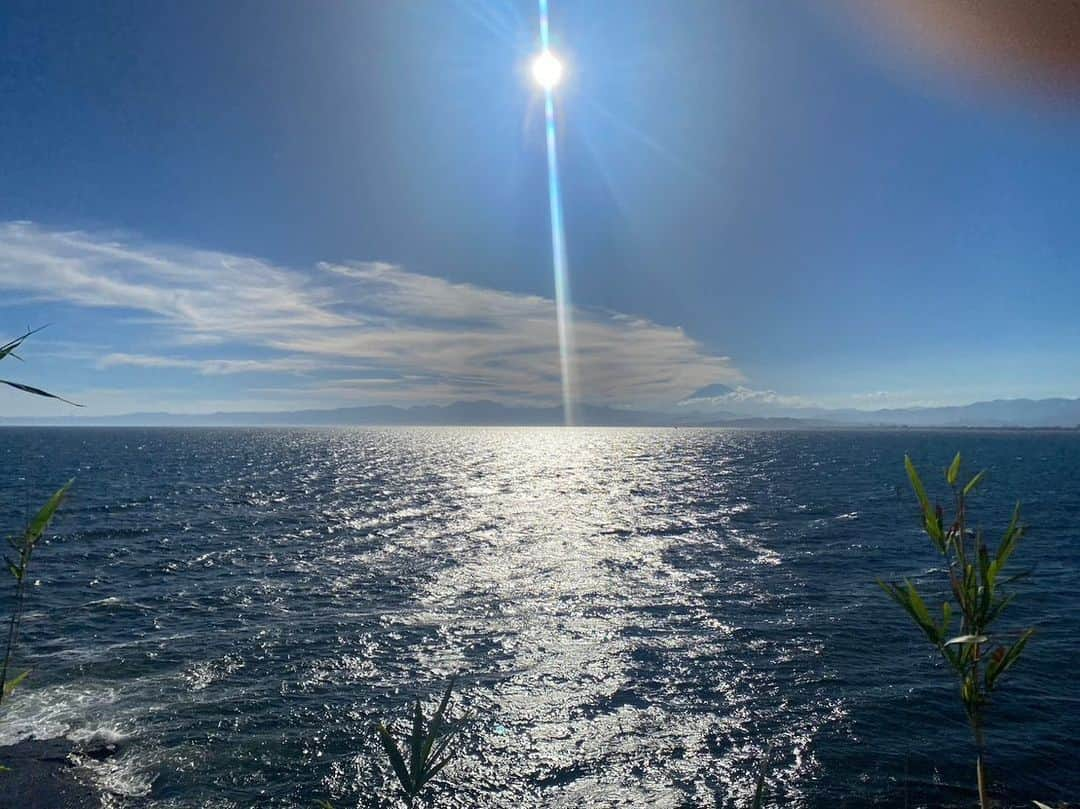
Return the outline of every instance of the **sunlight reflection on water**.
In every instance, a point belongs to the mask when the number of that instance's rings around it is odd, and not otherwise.
[[[391,795],[371,728],[377,718],[400,714],[413,694],[431,696],[452,672],[462,672],[461,699],[478,713],[439,805],[460,807],[745,805],[766,747],[775,748],[769,791],[786,806],[816,806],[854,795],[857,802],[894,801],[906,751],[957,749],[955,757],[913,765],[922,783],[966,781],[963,722],[928,722],[925,717],[952,716],[948,685],[928,682],[921,647],[873,587],[874,575],[911,572],[911,558],[882,548],[922,548],[895,496],[899,459],[913,438],[893,435],[777,435],[694,430],[526,429],[28,432],[4,444],[7,453],[49,451],[61,476],[75,470],[83,482],[37,570],[44,583],[27,628],[27,649],[41,669],[0,730],[0,740],[110,730],[132,740],[107,775],[123,806],[293,806],[324,795],[347,807]],[[1036,739],[1003,740],[998,756],[1021,761],[1033,745],[1050,754],[1066,747],[1068,707],[1039,718]],[[903,654],[859,640],[867,625],[901,638]],[[1061,773],[1028,767],[1030,782],[1051,790]],[[986,438],[986,461],[1018,454]],[[1066,445],[1072,470],[1080,469],[1078,447]],[[1018,669],[1020,688],[1039,688]]]

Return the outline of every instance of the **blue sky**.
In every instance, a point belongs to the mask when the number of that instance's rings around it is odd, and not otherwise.
[[[103,414],[162,409],[186,412],[490,399],[554,403],[559,399],[541,100],[527,73],[538,39],[534,3],[489,0],[430,3],[6,3],[0,41],[0,319],[7,334],[49,322],[5,376],[58,389]],[[1022,396],[1080,396],[1080,242],[1074,225],[1080,197],[1080,117],[1074,98],[1046,96],[957,72],[817,4],[790,2],[551,2],[554,43],[569,67],[559,95],[560,153],[581,397],[598,403],[668,407],[703,385],[722,381],[761,406],[891,406]],[[3,393],[5,414],[39,414],[54,407]]]

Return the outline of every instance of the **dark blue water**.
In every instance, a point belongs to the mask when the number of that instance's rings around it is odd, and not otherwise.
[[[78,478],[50,541],[37,555],[22,655],[37,668],[0,723],[0,743],[31,736],[120,737],[122,754],[85,772],[110,807],[299,806],[327,796],[340,806],[370,805],[390,791],[370,727],[377,718],[401,715],[411,695],[435,693],[451,672],[462,672],[461,701],[478,714],[440,796],[442,807],[744,806],[766,747],[774,748],[768,786],[774,802],[794,807],[970,803],[971,747],[953,682],[907,618],[876,589],[874,578],[931,575],[939,563],[919,525],[901,463],[907,451],[934,481],[957,448],[991,476],[975,503],[976,519],[996,533],[1019,497],[1032,530],[1015,557],[1017,568],[1036,566],[1006,623],[1040,630],[995,699],[989,718],[992,776],[1008,800],[1063,800],[1080,796],[1075,739],[1080,720],[1080,435],[1009,433],[744,433],[701,430],[513,429],[285,430],[0,430],[4,525],[13,526],[66,477]]]

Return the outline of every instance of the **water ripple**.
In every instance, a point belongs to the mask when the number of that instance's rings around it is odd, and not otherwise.
[[[1041,633],[992,717],[993,763],[1020,796],[1055,799],[1080,792],[1080,776],[1052,762],[1069,759],[1080,703],[1038,677],[1040,668],[1078,666],[1076,491],[1080,491],[1080,440],[1073,436],[887,433],[767,434],[699,430],[511,429],[276,430],[0,430],[0,457],[9,468],[49,457],[0,507],[6,525],[18,523],[26,503],[75,472],[76,490],[39,557],[23,652],[39,666],[0,727],[0,745],[31,735],[118,734],[125,750],[115,761],[86,765],[115,807],[296,806],[321,796],[366,806],[391,793],[370,726],[462,671],[461,699],[477,712],[441,805],[459,807],[744,806],[767,748],[774,750],[768,786],[777,803],[791,806],[942,801],[970,782],[967,734],[949,683],[914,633],[874,588],[875,576],[924,575],[933,564],[903,492],[902,453],[942,467],[955,445],[993,470],[984,517],[1000,523],[1012,495],[1024,497],[1034,530],[1023,553],[1044,560],[1038,591],[1026,593],[1017,619],[1040,622]]]

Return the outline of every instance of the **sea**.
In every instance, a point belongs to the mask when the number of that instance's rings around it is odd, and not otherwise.
[[[763,771],[767,805],[800,807],[973,805],[974,752],[955,681],[911,620],[879,590],[876,579],[917,581],[934,611],[944,598],[942,561],[920,529],[918,506],[903,471],[905,453],[920,467],[932,495],[946,496],[943,470],[960,450],[968,473],[988,469],[970,516],[995,543],[1020,499],[1028,532],[1013,558],[1015,604],[1000,622],[1004,637],[1031,626],[1037,633],[988,706],[988,767],[995,794],[1010,805],[1080,800],[1080,432],[882,431],[764,432],[699,429],[511,428],[274,429],[8,428],[0,430],[0,524],[10,536],[61,483],[74,477],[71,494],[33,558],[17,667],[33,671],[0,712],[0,757],[28,738],[113,743],[118,753],[79,764],[79,777],[106,807],[309,807],[322,798],[341,808],[400,805],[374,726],[386,720],[402,733],[414,698],[431,710],[451,677],[457,677],[450,713],[460,724],[455,757],[431,791],[430,805],[444,807],[747,807]],[[9,581],[0,600],[5,625],[11,602]]]

